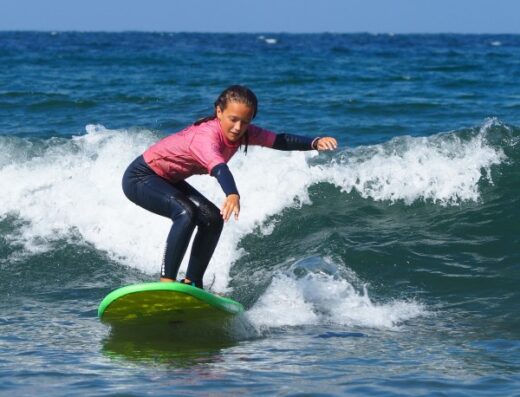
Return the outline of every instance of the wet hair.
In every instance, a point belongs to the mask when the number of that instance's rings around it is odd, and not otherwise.
[[[214,114],[210,116],[202,118],[196,121],[193,125],[199,125],[205,122],[215,119],[217,116],[217,107],[221,109],[222,111],[226,109],[227,105],[231,102],[241,103],[247,106],[253,110],[253,120],[256,116],[258,108],[258,101],[256,95],[248,87],[240,85],[232,85],[221,92],[221,93],[214,103]],[[248,133],[247,130],[244,136],[245,150],[247,154],[248,142]]]

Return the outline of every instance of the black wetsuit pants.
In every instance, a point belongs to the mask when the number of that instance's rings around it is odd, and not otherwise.
[[[204,273],[216,247],[223,227],[223,220],[219,209],[199,192],[185,181],[172,183],[157,175],[145,162],[143,156],[139,156],[129,166],[124,174],[122,184],[125,195],[134,203],[154,213],[170,218],[173,222],[166,244],[161,271],[161,277],[176,279],[179,268],[190,241],[193,231],[197,226],[197,232],[193,242],[191,254],[187,270],[186,277],[201,289],[203,286],[202,281]]]

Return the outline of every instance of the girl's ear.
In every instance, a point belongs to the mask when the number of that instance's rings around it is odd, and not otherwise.
[[[215,113],[218,119],[220,119],[222,115],[223,111],[220,107],[220,106],[217,105],[215,108]]]

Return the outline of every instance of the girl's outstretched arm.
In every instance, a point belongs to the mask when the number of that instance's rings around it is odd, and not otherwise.
[[[337,148],[337,142],[335,138],[329,137],[321,137],[313,138],[305,136],[283,133],[281,134],[277,134],[271,147],[276,150],[291,151],[295,150],[300,151],[313,150],[313,149],[321,151],[326,150],[333,150]]]

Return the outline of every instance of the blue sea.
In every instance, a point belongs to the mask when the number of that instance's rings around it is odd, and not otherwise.
[[[7,396],[235,396],[520,396],[520,35],[225,34],[30,32],[0,32],[0,394]],[[211,113],[214,100],[230,84],[245,84],[254,90],[260,102],[256,124],[271,130],[310,136],[336,136],[339,150],[325,153],[287,152],[251,147],[246,154],[239,152],[229,164],[241,194],[241,219],[227,223],[204,280],[207,289],[242,302],[246,311],[222,333],[214,331],[201,338],[178,329],[154,335],[116,333],[97,319],[97,307],[107,293],[124,285],[157,280],[170,220],[153,215],[128,201],[121,192],[121,176],[128,164],[154,142]],[[225,198],[217,182],[209,176],[195,176],[188,181],[219,206]]]

